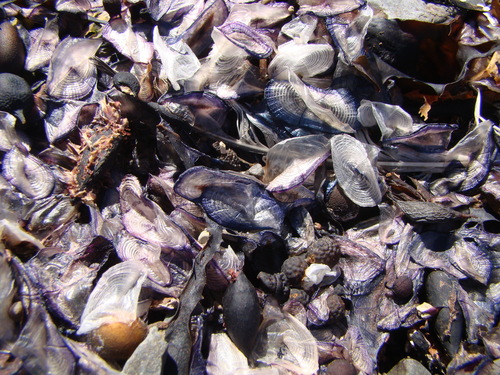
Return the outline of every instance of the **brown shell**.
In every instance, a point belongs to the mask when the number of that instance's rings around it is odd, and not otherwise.
[[[103,358],[113,360],[127,360],[137,347],[146,337],[148,330],[147,326],[141,320],[137,319],[129,323],[117,322],[102,325],[97,329],[91,332],[88,337],[89,342]]]

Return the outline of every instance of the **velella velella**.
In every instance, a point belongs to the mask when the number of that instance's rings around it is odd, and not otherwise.
[[[441,374],[498,373],[500,301],[499,109],[500,7],[495,1],[457,1],[300,0],[66,1],[3,2],[0,9],[0,141],[0,368],[7,373],[206,374],[395,374],[409,372]]]
[[[69,37],[60,42],[52,54],[47,79],[47,94],[58,99],[81,99],[90,94],[96,83],[96,69],[89,59],[89,57],[93,56],[97,51],[102,42],[99,40],[95,40]]]

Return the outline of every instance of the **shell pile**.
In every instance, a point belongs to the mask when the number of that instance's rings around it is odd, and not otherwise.
[[[500,2],[484,0],[299,0],[295,1],[209,0],[26,0],[0,3],[0,372],[14,374],[391,374],[500,374],[500,126]]]

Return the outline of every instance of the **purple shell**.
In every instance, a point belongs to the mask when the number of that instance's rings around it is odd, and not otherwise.
[[[123,223],[128,232],[135,237],[147,242],[150,242],[164,248],[176,249],[181,250],[189,247],[189,243],[187,238],[184,233],[168,216],[156,203],[142,196],[142,189],[137,178],[131,175],[126,175],[120,186],[120,203]]]
[[[243,177],[239,175],[210,169],[202,167],[194,167],[181,174],[174,187],[175,192],[188,199],[200,204],[210,218],[223,226],[236,230],[246,231],[263,230],[267,229],[279,231],[283,223],[284,213],[282,206],[269,195],[262,184],[252,179]]]
[[[270,181],[267,187],[267,191],[278,192],[287,190],[302,184],[330,154],[329,140],[322,135],[309,135],[311,136],[298,137],[287,139],[273,146],[269,151],[267,155],[266,178]]]
[[[412,148],[424,152],[441,152],[446,150],[451,139],[452,132],[456,130],[458,126],[454,124],[427,124],[411,134],[390,138],[383,142],[383,146],[394,146],[398,147],[400,145]]]
[[[240,22],[231,22],[220,27],[219,30],[233,43],[239,47],[244,49],[247,53],[254,57],[261,58],[267,58],[273,53],[273,44],[271,39],[255,29]]]

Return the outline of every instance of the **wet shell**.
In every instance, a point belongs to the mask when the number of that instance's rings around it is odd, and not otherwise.
[[[376,171],[372,165],[372,161],[362,143],[349,135],[336,135],[331,138],[332,157],[334,168],[338,181],[344,192],[352,201],[362,207],[373,207],[380,203],[382,199],[382,193],[379,185]]]
[[[90,62],[89,58],[95,55],[103,40],[95,39],[86,39],[66,37],[57,47],[54,52],[50,63],[47,80],[47,94],[53,97],[61,99],[81,99],[89,95],[96,85],[97,73],[96,66]]]

